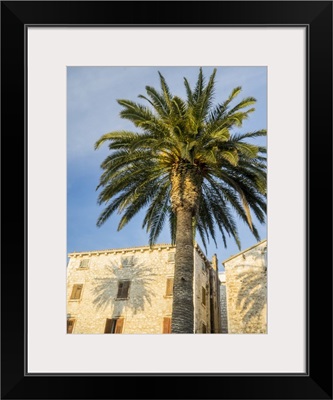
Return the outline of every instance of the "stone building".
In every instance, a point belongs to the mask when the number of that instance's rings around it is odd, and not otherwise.
[[[219,274],[220,281],[222,326],[222,333],[226,333],[226,329],[229,334],[256,333],[267,333],[267,240],[263,240],[255,245],[233,256],[222,262],[225,271]]]
[[[67,332],[74,334],[98,334],[111,333],[134,334],[155,334],[170,333],[171,323],[174,265],[175,247],[166,244],[151,247],[147,246],[86,252],[75,252],[69,254],[69,262],[67,268]],[[194,287],[195,333],[220,333],[221,329],[218,266],[218,262],[215,255],[211,263],[197,244],[194,249]]]

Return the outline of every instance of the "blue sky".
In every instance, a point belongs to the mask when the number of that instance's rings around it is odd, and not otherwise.
[[[185,97],[183,80],[185,76],[193,86],[198,75],[199,67],[133,67],[92,67],[67,67],[67,252],[97,250],[148,245],[148,235],[142,228],[143,212],[139,214],[119,232],[116,230],[121,216],[115,214],[100,227],[95,226],[97,219],[104,207],[97,204],[98,193],[96,189],[102,171],[99,166],[108,154],[107,144],[94,151],[94,143],[105,133],[119,129],[136,130],[130,122],[120,119],[119,114],[121,108],[115,99],[128,99],[144,103],[143,99],[138,99],[139,94],[145,95],[145,86],[149,85],[159,89],[159,81],[158,70],[164,76],[172,93]],[[217,70],[216,79],[215,102],[220,103],[228,97],[233,88],[241,85],[242,91],[235,100],[239,101],[244,97],[251,96],[257,98],[256,110],[237,132],[247,132],[267,128],[267,67],[222,67],[216,66]],[[227,242],[226,249],[221,239],[217,248],[212,239],[207,247],[206,256],[210,259],[216,253],[219,263],[219,268],[223,270],[221,262],[240,251],[231,237]],[[239,233],[243,251],[257,242],[247,227],[239,221]],[[167,224],[158,239],[158,243],[170,243],[169,228]],[[266,225],[256,224],[262,240],[267,238]],[[207,80],[215,66],[202,68]],[[260,144],[266,144],[266,139],[260,138]],[[204,249],[198,236],[198,244]]]

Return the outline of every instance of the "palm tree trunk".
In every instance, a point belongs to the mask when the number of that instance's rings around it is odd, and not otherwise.
[[[173,304],[171,328],[171,333],[194,333],[194,314],[193,291],[194,257],[193,253],[194,245],[193,240],[192,217],[192,211],[186,207],[179,207],[177,210],[176,247],[174,279]]]

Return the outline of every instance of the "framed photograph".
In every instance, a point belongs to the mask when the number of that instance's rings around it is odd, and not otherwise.
[[[62,1],[40,2],[2,1],[1,5],[2,127],[1,131],[2,147],[2,349],[1,395],[3,399],[164,399],[332,399],[332,236],[332,1],[326,1],[182,1],[178,2],[104,1]],[[85,146],[83,134],[77,142],[70,142],[70,116],[73,109],[81,120],[76,129],[88,126],[87,112],[95,101],[97,87],[105,89],[94,109],[94,118],[88,122],[99,126],[101,115],[107,113],[107,97],[102,74],[107,70],[122,78],[113,82],[112,91],[127,84],[128,71],[141,70],[136,79],[144,88],[151,71],[192,71],[193,67],[211,71],[215,68],[231,83],[232,73],[256,89],[264,71],[267,132],[267,330],[266,334],[158,335],[69,335],[65,325],[70,321],[70,334],[75,328],[75,318],[69,318],[66,300],[68,254],[77,255],[68,245],[68,206],[69,171],[68,150],[72,153],[71,163],[78,162],[76,156]],[[94,80],[89,93],[75,74],[94,70]],[[123,329],[124,321],[111,319],[106,322],[110,334]],[[122,299],[128,296],[130,284],[124,280],[116,296]],[[80,281],[72,292],[73,300],[79,300],[85,284]],[[88,162],[81,180],[86,180],[91,172]],[[125,267],[130,268],[133,260],[123,256]],[[78,226],[70,232],[73,237],[82,228]],[[82,261],[82,270],[87,269],[88,261]],[[246,75],[249,69],[260,72]],[[75,193],[80,196],[79,181]]]

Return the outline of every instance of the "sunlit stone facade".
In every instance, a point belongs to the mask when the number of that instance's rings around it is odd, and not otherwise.
[[[68,254],[69,262],[67,268],[67,332],[74,334],[100,334],[111,333],[134,334],[156,334],[169,333],[172,310],[172,290],[174,270],[174,262],[175,246],[164,244],[151,247],[147,246],[130,248],[73,253]],[[210,262],[197,244],[194,250],[194,283],[195,333],[221,333],[218,267],[216,257]]]
[[[221,298],[222,322],[222,330],[224,334],[227,327],[228,334],[257,333],[267,333],[267,240],[263,240],[255,245],[233,256],[222,262],[225,272],[220,273],[221,289]],[[227,310],[227,316],[224,315],[225,307]]]
[[[75,334],[97,334],[112,333],[135,334],[155,334],[170,333],[172,308],[172,294],[175,247],[167,244],[161,245],[74,253],[70,253],[67,271],[67,332]],[[220,333],[224,334],[267,333],[267,241],[263,240],[255,245],[233,256],[222,262],[224,272],[218,272],[218,261],[215,254],[210,262],[206,257],[198,245],[194,250],[194,318],[195,322],[194,333]]]

